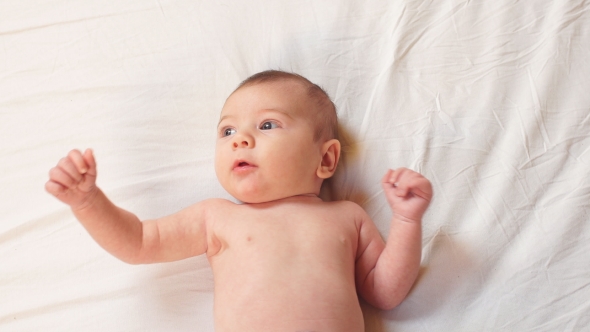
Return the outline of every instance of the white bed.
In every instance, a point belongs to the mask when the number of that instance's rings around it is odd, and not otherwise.
[[[0,4],[0,331],[213,331],[213,275],[204,256],[161,265],[131,266],[118,261],[100,249],[66,208],[43,190],[48,171],[69,149],[92,147],[98,159],[100,187],[118,204],[146,219],[166,215],[204,198],[229,197],[216,181],[213,166],[215,129],[222,104],[229,93],[246,77],[261,70],[280,69],[297,72],[324,87],[336,103],[345,145],[342,163],[330,186],[334,199],[350,199],[364,206],[385,236],[391,214],[378,183],[386,169],[405,166],[421,172],[432,181],[436,195],[424,219],[422,274],[406,301],[394,310],[382,313],[365,305],[367,331],[590,331],[590,3],[586,1],[443,0],[257,1],[178,1],[102,0],[74,1],[4,0]]]

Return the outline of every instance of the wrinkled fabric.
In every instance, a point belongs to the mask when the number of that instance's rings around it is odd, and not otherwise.
[[[137,1],[3,1],[0,22],[0,331],[213,331],[213,277],[205,256],[172,263],[141,266],[126,265],[105,253],[90,237],[67,208],[43,190],[49,169],[72,148],[93,148],[98,161],[98,184],[115,203],[145,219],[167,215],[200,200],[216,196],[231,199],[216,181],[213,164],[217,120],[226,96],[246,77],[261,70],[278,69],[297,72],[324,87],[337,105],[343,153],[337,174],[326,186],[325,197],[353,200],[363,206],[386,237],[391,215],[379,182],[387,168],[407,167],[423,173],[433,184],[435,196],[423,222],[423,257],[420,277],[407,299],[397,308],[382,313],[364,304],[368,331],[579,331],[590,326],[590,65],[590,2],[582,0],[563,1],[455,0],[427,1],[354,0],[349,1]]]

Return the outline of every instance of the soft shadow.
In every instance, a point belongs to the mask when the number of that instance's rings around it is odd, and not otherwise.
[[[430,316],[442,307],[448,304],[454,293],[458,292],[461,288],[466,287],[464,275],[474,270],[474,260],[470,255],[468,246],[440,229],[423,247],[424,254],[419,276],[408,296],[397,308],[383,313],[382,317],[387,321],[407,321],[418,320]]]
[[[320,197],[325,201],[345,200],[352,201],[360,205],[367,200],[368,195],[357,188],[348,188],[351,190],[344,190],[347,175],[346,170],[350,164],[355,163],[360,156],[360,146],[356,142],[354,135],[340,124],[338,130],[338,139],[341,144],[341,154],[337,170],[333,177],[325,181],[322,186],[320,193]],[[385,332],[381,313],[382,311],[365,302],[362,298],[359,298],[360,303],[363,314],[366,332]]]
[[[341,153],[336,172],[335,172],[334,176],[324,181],[321,188],[319,196],[325,201],[348,200],[360,204],[367,198],[366,194],[356,190],[347,192],[342,190],[343,188],[343,181],[346,177],[346,167],[359,158],[360,147],[356,142],[353,134],[340,124],[338,126],[338,139],[341,145]]]
[[[156,307],[152,310],[160,313],[165,317],[173,319],[180,314],[190,315],[192,321],[198,317],[213,321],[213,276],[208,262],[204,256],[199,256],[175,262],[145,266],[144,277],[141,283],[143,302]]]
[[[423,244],[423,251],[422,266],[418,277],[407,298],[395,309],[388,311],[381,311],[368,304],[361,299],[361,306],[365,322],[365,328],[367,332],[384,332],[391,328],[388,323],[392,325],[406,321],[415,321],[432,315],[447,303],[461,288],[466,287],[464,275],[474,272],[474,257],[470,256],[469,246],[461,242],[459,238],[441,228]],[[361,146],[355,140],[354,135],[343,127],[339,125],[339,137],[342,147],[342,151],[338,169],[334,176],[324,183],[320,196],[325,200],[349,200],[361,205],[366,201],[368,195],[357,188],[347,188],[347,168],[357,162],[360,157]]]
[[[361,309],[363,313],[365,328],[365,332],[386,332],[383,322],[382,316],[381,315],[382,311],[372,306],[364,301],[365,300],[360,299]]]

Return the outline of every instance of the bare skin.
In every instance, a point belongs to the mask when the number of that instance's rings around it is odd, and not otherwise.
[[[405,298],[418,274],[421,252],[421,218],[432,196],[431,184],[418,173],[404,168],[387,171],[382,181],[382,187],[393,212],[387,245],[382,239],[374,224],[361,207],[349,201],[324,202],[317,196],[322,180],[333,175],[341,148],[336,140],[317,142],[304,139],[312,133],[307,122],[298,120],[307,106],[301,93],[291,100],[283,91],[297,89],[292,85],[263,84],[230,96],[222,112],[216,160],[216,172],[220,181],[230,193],[245,203],[238,204],[222,199],[205,200],[167,217],[142,222],[133,214],[115,206],[96,185],[96,164],[92,151],[72,151],[51,170],[46,190],[71,207],[72,211],[95,240],[107,251],[122,260],[132,264],[166,262],[206,254],[213,270],[215,283],[215,322],[217,331],[321,331],[356,332],[365,330],[357,296],[362,296],[367,302],[381,309],[392,309]],[[294,163],[288,158],[279,159],[273,158],[285,141],[294,146],[280,154],[289,158],[289,151],[306,157],[296,163],[297,169],[288,169]],[[289,172],[298,172],[296,179],[289,178]]]

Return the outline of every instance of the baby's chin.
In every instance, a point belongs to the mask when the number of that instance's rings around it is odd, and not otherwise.
[[[305,185],[300,185],[285,183],[279,183],[275,185],[260,185],[256,183],[249,182],[238,185],[231,185],[234,183],[225,183],[220,181],[225,190],[236,199],[241,202],[251,204],[262,203],[276,201],[291,197],[304,195],[315,194],[316,196],[319,194],[320,188],[313,184]]]

